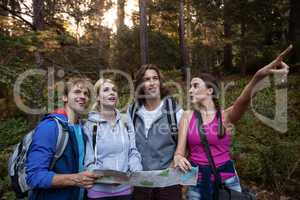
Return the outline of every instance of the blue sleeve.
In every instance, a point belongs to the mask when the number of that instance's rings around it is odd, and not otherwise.
[[[58,128],[56,124],[53,120],[47,119],[39,124],[34,133],[32,142],[28,151],[27,159],[26,164],[26,173],[27,175],[26,180],[28,185],[32,188],[51,188],[52,180],[55,174],[53,171],[49,171],[49,167],[52,160],[55,154],[56,145],[58,134]]]

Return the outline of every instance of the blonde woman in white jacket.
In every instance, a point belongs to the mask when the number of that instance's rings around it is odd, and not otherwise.
[[[135,143],[135,136],[132,122],[126,120],[126,124],[122,121],[120,112],[116,108],[116,104],[118,99],[118,95],[115,83],[109,79],[101,79],[96,82],[94,87],[97,95],[96,104],[88,116],[88,119],[84,126],[84,131],[87,136],[87,140],[85,162],[85,166],[88,170],[99,169],[103,169],[115,170],[123,172],[134,171],[138,171],[142,170],[141,159],[140,153],[137,151]],[[87,195],[88,199],[99,200],[130,200],[133,189],[131,186],[122,184],[118,185],[112,184],[96,184],[95,186],[87,191]],[[95,132],[96,136],[93,143],[93,132]]]

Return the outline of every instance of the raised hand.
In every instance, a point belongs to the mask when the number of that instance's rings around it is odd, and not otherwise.
[[[291,44],[289,47],[279,54],[279,56],[274,60],[270,63],[264,67],[257,71],[256,76],[260,78],[264,78],[266,76],[273,74],[281,74],[286,77],[289,71],[289,66],[285,63],[283,62],[283,58],[292,50],[293,46]]]

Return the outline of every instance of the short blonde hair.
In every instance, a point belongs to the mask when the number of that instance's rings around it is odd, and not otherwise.
[[[100,78],[94,85],[94,91],[96,94],[96,98],[99,94],[99,92],[101,88],[104,83],[110,83],[114,85],[115,86],[116,86],[115,82],[111,79],[105,78]],[[92,110],[98,110],[99,112],[99,107],[100,109],[99,104],[100,102],[96,100],[95,104],[93,105]]]
[[[89,79],[81,77],[69,77],[65,84],[64,85],[63,95],[68,96],[69,93],[72,88],[76,85],[82,84],[82,86],[85,86],[88,90],[88,96],[91,97],[91,91],[89,87],[88,88]]]

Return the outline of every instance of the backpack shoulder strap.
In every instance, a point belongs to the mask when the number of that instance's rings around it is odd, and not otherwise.
[[[176,103],[174,99],[175,98],[169,97],[165,100],[167,101],[166,103],[167,115],[168,119],[168,123],[169,123],[172,134],[177,134],[178,130],[177,124],[176,111]]]
[[[97,147],[96,149],[97,141],[97,135],[98,123],[94,122],[91,123],[95,123],[93,125],[92,140],[92,144],[94,155],[94,163],[96,163],[97,155]]]
[[[170,97],[169,97],[167,98],[166,99],[166,103],[167,117],[171,132],[172,137],[175,143],[177,143],[178,137],[178,129],[177,125],[176,110],[176,103],[174,98]]]
[[[52,160],[50,167],[50,169],[53,169],[56,162],[62,155],[67,145],[69,137],[68,128],[64,125],[62,125],[60,121],[56,118],[51,118],[55,121],[58,128],[58,136],[56,146],[56,151],[53,159]]]
[[[135,125],[136,117],[136,113],[138,109],[138,106],[136,102],[133,102],[131,106],[130,104],[129,111],[129,113],[133,123],[133,125]]]

